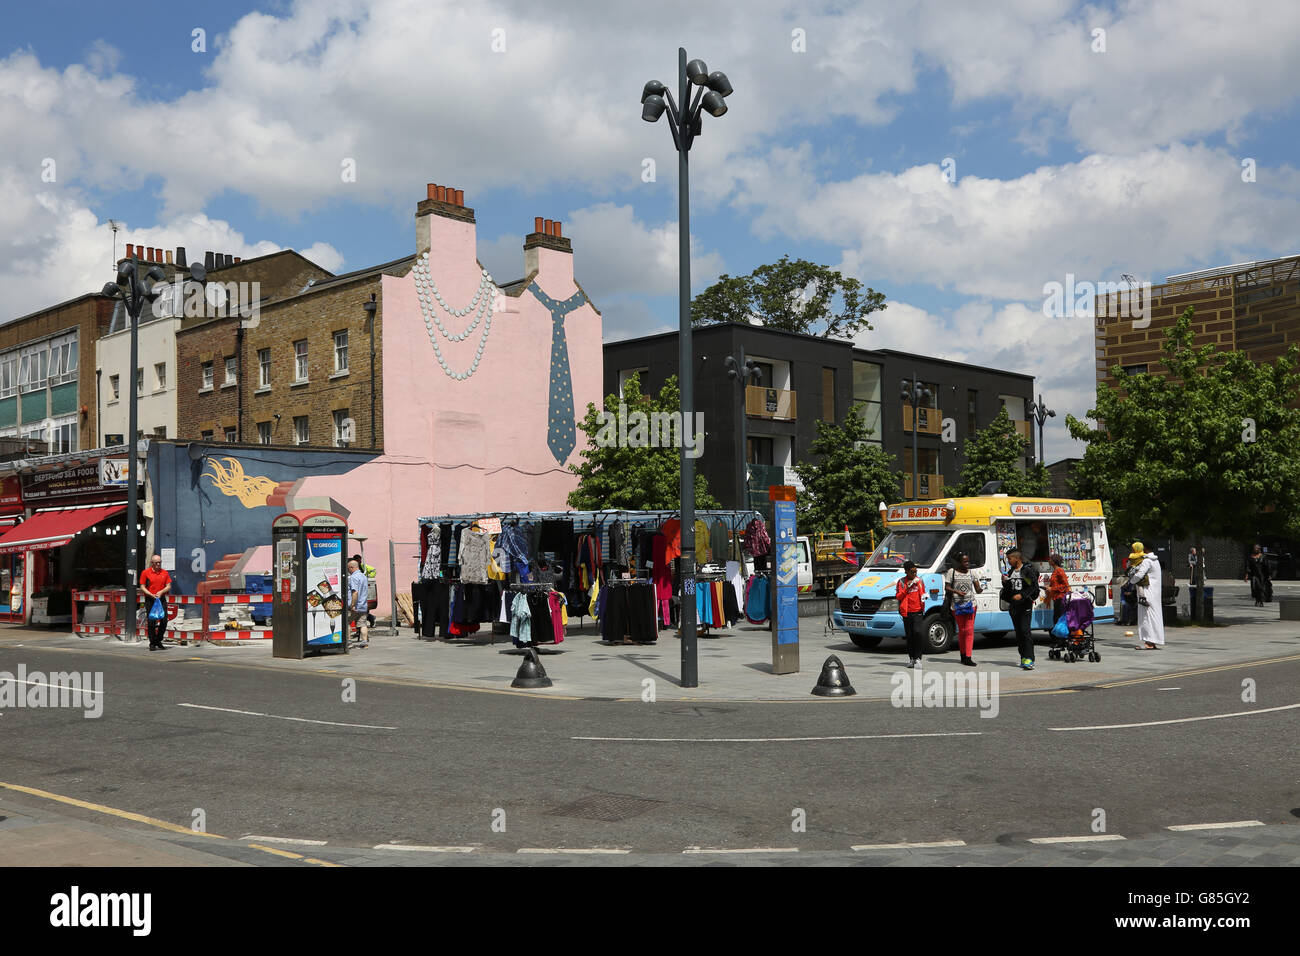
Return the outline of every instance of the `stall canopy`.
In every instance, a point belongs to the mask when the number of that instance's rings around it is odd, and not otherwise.
[[[68,543],[76,534],[102,521],[115,516],[125,511],[125,505],[115,504],[85,508],[55,509],[36,513],[33,517],[0,536],[0,554],[10,554],[24,551],[56,548]]]

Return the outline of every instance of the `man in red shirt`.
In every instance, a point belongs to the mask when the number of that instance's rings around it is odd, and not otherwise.
[[[923,629],[924,586],[917,574],[916,564],[909,560],[904,563],[905,576],[897,582],[896,591],[899,612],[903,619],[904,635],[907,641],[909,656],[908,668],[915,668],[921,663],[925,637]]]
[[[149,567],[141,574],[140,581],[141,589],[145,597],[146,615],[156,598],[160,598],[169,593],[172,587],[172,581],[167,571],[162,568],[161,556],[155,553],[151,558]],[[164,649],[163,639],[166,628],[167,620],[165,616],[160,620],[146,619],[151,651]]]

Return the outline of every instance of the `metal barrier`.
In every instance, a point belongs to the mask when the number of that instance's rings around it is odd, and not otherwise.
[[[246,594],[230,595],[217,594],[208,596],[166,595],[163,600],[168,612],[168,624],[165,637],[184,645],[197,644],[205,641],[225,643],[272,638],[271,627],[258,626],[231,630],[224,627],[213,627],[211,623],[211,610],[214,606],[232,604],[272,604],[273,594]],[[119,606],[125,603],[125,590],[72,591],[72,630],[75,635],[100,635],[126,637],[126,620],[119,621]],[[103,624],[79,622],[78,607],[79,603],[101,603],[109,605],[109,621]],[[187,605],[199,606],[202,610],[199,630],[175,627],[171,624],[180,616],[180,609]],[[147,622],[142,618],[145,613],[143,607],[137,613],[134,641],[147,636]],[[123,608],[122,618],[127,617]]]

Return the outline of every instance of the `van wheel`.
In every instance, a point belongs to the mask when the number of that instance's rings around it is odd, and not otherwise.
[[[934,654],[944,653],[953,647],[955,637],[951,625],[942,614],[936,612],[926,616],[923,620],[923,625],[926,646],[929,653]]]
[[[850,634],[849,636],[852,641],[858,648],[870,650],[879,646],[882,640],[882,636]]]

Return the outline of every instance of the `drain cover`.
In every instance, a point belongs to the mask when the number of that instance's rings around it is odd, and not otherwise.
[[[581,799],[552,811],[554,815],[607,822],[616,822],[640,815],[662,805],[663,801],[645,799],[631,796],[612,794],[598,794]]]

